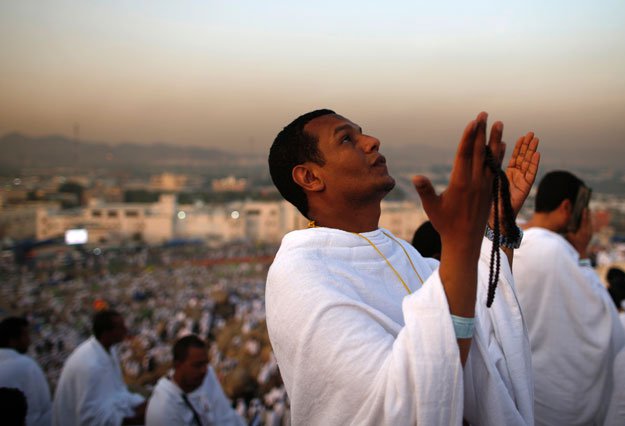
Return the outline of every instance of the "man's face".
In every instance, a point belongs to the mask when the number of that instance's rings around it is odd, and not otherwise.
[[[332,114],[319,117],[312,120],[303,129],[318,140],[318,148],[326,163],[319,169],[327,191],[341,199],[357,203],[374,199],[380,199],[394,187],[395,181],[388,173],[385,157],[379,153],[380,141],[376,138],[362,133],[362,129],[357,125],[339,115]]]
[[[175,368],[177,377],[179,377],[181,387],[189,392],[199,387],[202,383],[207,372],[209,359],[208,358],[207,350],[205,348],[189,347],[185,360],[176,364]]]
[[[112,344],[116,344],[123,341],[127,335],[128,330],[125,325],[123,318],[120,316],[116,316],[112,318],[113,328],[109,331]]]

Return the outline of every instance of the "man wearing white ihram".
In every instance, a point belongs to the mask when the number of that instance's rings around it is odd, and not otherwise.
[[[146,426],[162,426],[181,425],[204,426],[214,425],[229,426],[244,426],[245,422],[235,411],[224,393],[212,367],[210,367],[206,344],[197,335],[188,335],[177,340],[173,347],[173,358],[174,368],[173,372],[159,379],[148,404],[146,412]]]
[[[510,192],[499,191],[494,182],[502,182],[499,166],[506,146],[501,142],[503,123],[495,122],[486,143],[486,113],[481,113],[465,127],[447,189],[438,196],[427,178],[418,175],[413,180],[425,209],[442,240],[441,262],[424,258],[407,242],[397,239],[388,231],[378,227],[381,201],[396,183],[388,173],[384,157],[379,153],[380,140],[363,133],[359,126],[330,110],[319,110],[300,116],[281,131],[272,145],[269,157],[270,174],[280,193],[311,221],[309,229],[290,232],[284,239],[268,276],[266,292],[267,321],[270,338],[290,400],[293,424],[322,425],[366,424],[405,425],[471,424],[482,425],[533,425],[533,389],[528,338],[515,294],[509,263],[521,236],[513,222],[534,181],[539,160],[538,141],[531,132],[517,142],[506,174]],[[495,194],[508,209],[490,209]],[[503,261],[490,263],[490,249],[501,244],[503,251],[492,251],[493,260],[503,256]],[[505,210],[506,227],[500,227],[498,218]],[[485,228],[494,243],[484,239]],[[495,283],[498,296],[491,300]],[[487,291],[492,307],[486,307]]]
[[[26,354],[30,343],[29,322],[24,318],[20,317],[7,317],[0,322],[0,387],[17,388],[24,394],[27,404],[26,426],[49,426],[52,421],[51,415],[52,407],[49,388],[45,375],[37,362]]]
[[[116,426],[124,424],[143,424],[146,402],[141,395],[130,392],[124,382],[115,346],[126,337],[127,330],[123,319],[119,313],[113,310],[106,310],[95,313],[93,320],[93,336],[77,347],[65,362],[56,389],[53,406],[53,426]]]
[[[532,362],[535,374],[535,412],[537,425],[599,425],[604,423],[613,389],[613,365],[616,355],[625,344],[625,334],[613,302],[591,266],[586,251],[592,236],[592,228],[588,207],[590,192],[580,179],[565,170],[547,173],[540,182],[536,196],[535,213],[528,225],[523,242],[515,255],[514,272],[520,302],[527,321],[532,351]]]

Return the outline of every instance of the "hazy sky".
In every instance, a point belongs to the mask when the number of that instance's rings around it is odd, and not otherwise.
[[[267,1],[173,1],[137,0],[113,1],[20,0],[0,2],[0,135],[13,130],[38,135],[53,133],[71,135],[74,123],[80,123],[80,139],[105,141],[166,142],[266,151],[277,131],[295,116],[318,107],[330,107],[353,119],[386,144],[455,144],[465,123],[481,110],[489,111],[491,118],[503,120],[508,141],[531,128],[551,147],[575,148],[587,144],[599,147],[616,147],[625,152],[625,0],[501,1]]]

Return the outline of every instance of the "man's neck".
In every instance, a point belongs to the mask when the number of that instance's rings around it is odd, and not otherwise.
[[[339,229],[348,232],[362,233],[377,230],[381,211],[380,203],[376,203],[365,207],[350,209],[335,208],[331,207],[311,211],[311,216],[315,221],[316,225],[330,228]]]
[[[110,353],[110,347],[113,345],[105,339],[100,339],[96,337],[96,339],[105,350],[105,351]]]
[[[190,387],[185,385],[181,379],[181,377],[175,370],[174,373],[171,377],[172,381],[186,394],[187,394],[195,390],[198,387],[192,388]]]
[[[555,220],[553,216],[548,213],[535,213],[530,221],[527,221],[526,228],[537,227],[543,228],[549,230],[553,232],[558,233],[562,232],[562,227],[559,221]]]

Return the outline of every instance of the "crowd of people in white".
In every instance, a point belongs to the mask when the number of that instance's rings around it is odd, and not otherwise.
[[[282,424],[288,417],[288,402],[266,333],[264,305],[264,292],[267,263],[260,260],[275,252],[276,248],[240,243],[216,249],[203,247],[140,248],[103,250],[96,256],[92,254],[68,257],[66,253],[44,261],[33,271],[17,271],[16,266],[5,260],[1,267],[6,281],[0,289],[5,317],[10,312],[25,314],[32,343],[27,353],[40,365],[54,400],[59,392],[59,379],[70,355],[84,342],[93,342],[93,313],[115,309],[128,327],[128,336],[113,345],[122,378],[129,388],[138,395],[149,397],[160,378],[167,375],[173,360],[172,346],[180,338],[189,335],[197,335],[206,343],[211,365],[206,375],[216,380],[212,384],[220,383],[241,419],[259,424]],[[49,424],[52,418],[50,412],[34,424]],[[70,424],[66,417],[55,419],[56,424]],[[10,383],[0,382],[1,387]]]

